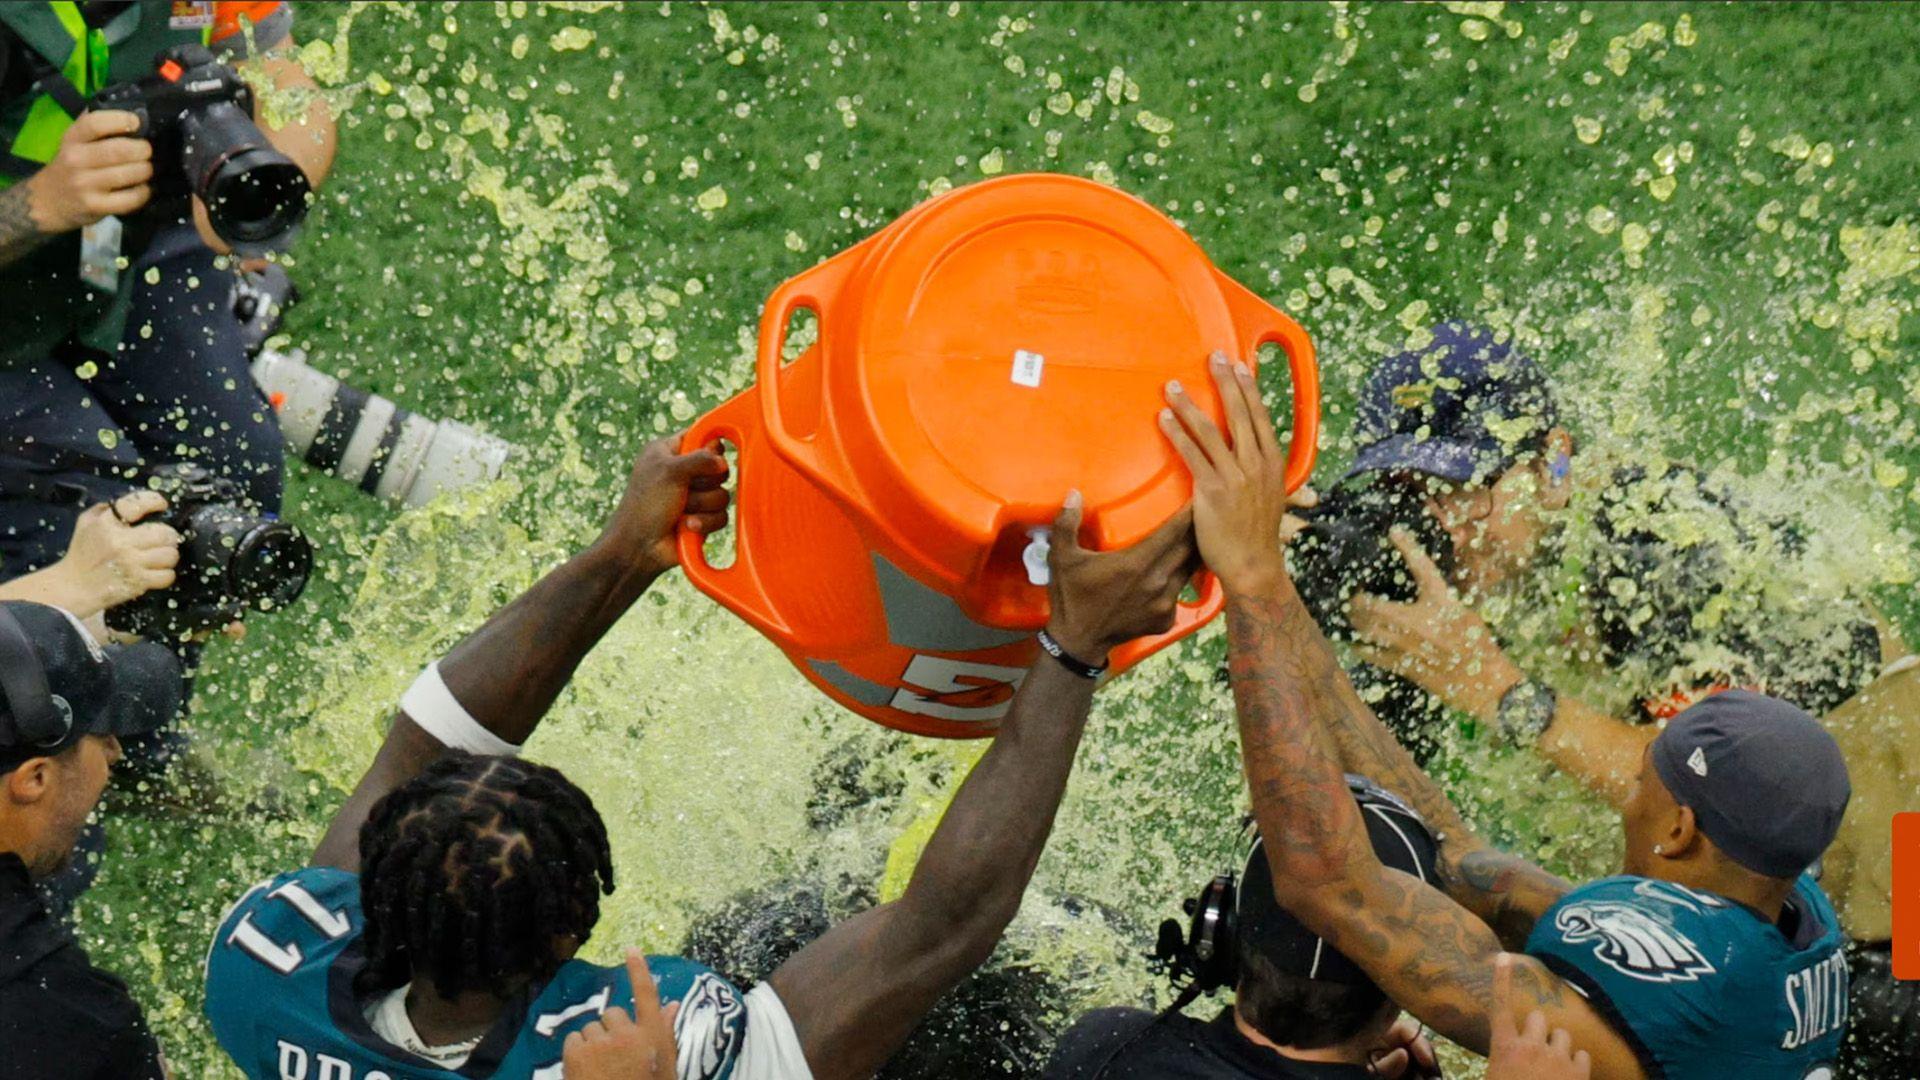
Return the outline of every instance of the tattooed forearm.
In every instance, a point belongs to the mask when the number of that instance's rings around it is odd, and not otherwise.
[[[1243,758],[1255,814],[1264,837],[1277,888],[1311,890],[1337,882],[1351,874],[1378,866],[1323,721],[1343,676],[1288,581],[1271,595],[1232,595],[1228,602],[1229,670],[1239,721]]]
[[[1474,912],[1490,926],[1507,949],[1521,951],[1539,918],[1572,888],[1568,882],[1520,858],[1483,846],[1463,852],[1444,852],[1438,869],[1440,881],[1448,895]]]
[[[1339,708],[1330,715],[1328,728],[1347,771],[1363,775],[1410,803],[1445,841],[1469,839],[1470,829],[1441,787],[1424,772],[1410,754],[1361,699],[1348,680],[1341,679]]]
[[[27,182],[18,182],[0,192],[0,266],[6,266],[21,259],[49,238],[33,221],[30,208],[30,194]]]
[[[1477,836],[1437,782],[1428,776],[1365,704],[1343,672],[1334,663],[1330,647],[1303,608],[1290,619],[1300,649],[1316,651],[1326,662],[1315,669],[1318,690],[1316,714],[1343,771],[1361,774],[1413,805],[1437,836],[1441,858],[1439,882],[1449,897],[1486,921],[1509,947],[1520,948],[1537,919],[1571,888],[1565,881],[1519,858],[1496,851]],[[1463,872],[1471,865],[1480,873]]]
[[[1333,731],[1340,727],[1356,745],[1374,737],[1352,718],[1345,675],[1290,584],[1284,581],[1269,595],[1229,595],[1229,668],[1239,717],[1244,763],[1278,898],[1295,916],[1370,974],[1393,999],[1456,1041],[1485,1050],[1489,1037],[1488,1011],[1493,960],[1502,948],[1489,925],[1433,887],[1382,865],[1374,854],[1356,804],[1348,792]],[[1384,782],[1405,785],[1409,777],[1389,774]]]

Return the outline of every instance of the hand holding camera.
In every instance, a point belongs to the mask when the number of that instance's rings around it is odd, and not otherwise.
[[[129,496],[164,494],[164,525],[178,537],[178,555],[171,586],[142,594],[107,611],[106,622],[112,630],[170,641],[230,626],[250,610],[274,610],[292,603],[303,590],[314,565],[311,543],[292,526],[255,512],[236,483],[190,463],[174,463],[155,470],[149,481],[154,490]]]
[[[83,619],[131,601],[148,592],[174,585],[182,535],[159,516],[167,507],[167,499],[156,491],[135,491],[109,504],[94,505],[79,516],[67,553],[51,570],[68,578],[75,596],[89,598],[85,608],[72,613]]]
[[[92,626],[107,609],[128,602],[152,590],[169,588],[175,581],[181,535],[172,527],[154,516],[167,508],[166,498],[153,490],[128,493],[111,504],[96,504],[79,515],[65,554],[51,566],[0,586],[0,598],[35,602],[62,608]],[[104,627],[94,626],[96,636],[104,637]]]
[[[120,198],[91,200],[88,207],[109,207],[67,228],[90,224],[106,214],[128,213],[151,202],[154,212],[184,220],[190,213],[212,242],[248,257],[283,249],[306,214],[311,185],[302,169],[274,147],[251,118],[252,92],[230,65],[220,63],[206,47],[188,44],[171,49],[161,56],[153,74],[134,82],[115,84],[100,92],[70,130],[108,131],[107,143],[140,143],[146,148],[137,161],[145,170],[136,182],[130,158],[117,165],[129,171],[99,177],[100,182],[139,183]],[[74,151],[83,163],[126,158],[136,152],[122,144],[107,150]]]
[[[66,129],[54,159],[24,182],[29,192],[29,204],[35,227],[48,236],[66,233],[91,225],[108,216],[130,214],[149,203],[153,171],[151,144],[139,135],[140,117],[128,111],[105,109],[85,112]]]

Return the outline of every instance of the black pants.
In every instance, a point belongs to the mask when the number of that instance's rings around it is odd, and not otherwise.
[[[57,462],[65,479],[101,500],[126,490],[142,465],[189,459],[241,483],[262,509],[277,513],[282,495],[283,441],[271,408],[250,378],[238,322],[231,312],[232,273],[214,267],[214,257],[190,226],[163,229],[136,262],[132,308],[124,338],[115,356],[75,353],[0,372],[0,456],[18,449],[36,463]],[[0,581],[55,562],[65,550],[80,506],[0,498]]]
[[[1890,1080],[1920,1076],[1920,981],[1897,982],[1892,975],[1891,943],[1851,943],[1849,947],[1850,991],[1849,1028],[1837,1075],[1843,1080]]]

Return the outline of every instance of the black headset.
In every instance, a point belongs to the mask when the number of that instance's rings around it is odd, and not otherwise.
[[[74,722],[71,706],[49,689],[43,664],[26,631],[12,611],[0,603],[0,690],[4,695],[20,745],[48,748],[56,746],[69,738]]]
[[[1172,1010],[1179,1011],[1198,996],[1237,984],[1239,964],[1237,933],[1238,922],[1239,868],[1231,867],[1214,876],[1197,897],[1190,897],[1183,902],[1183,912],[1190,918],[1184,933],[1178,920],[1166,919],[1160,926],[1153,957],[1163,965],[1180,994]],[[1260,842],[1251,814],[1243,818],[1237,850],[1243,855],[1241,866]]]

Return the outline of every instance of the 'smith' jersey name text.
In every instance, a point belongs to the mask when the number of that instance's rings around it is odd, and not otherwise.
[[[1836,952],[1821,962],[1789,975],[1784,986],[1785,997],[1794,1019],[1794,1028],[1786,1033],[1781,1044],[1783,1049],[1792,1050],[1806,1045],[1844,1027],[1848,1013],[1848,974],[1844,954]]]

